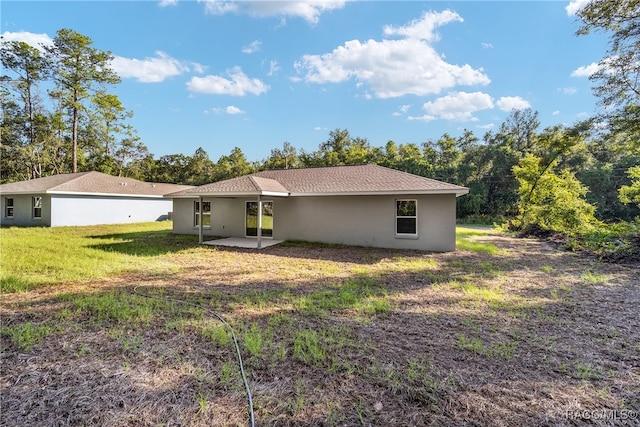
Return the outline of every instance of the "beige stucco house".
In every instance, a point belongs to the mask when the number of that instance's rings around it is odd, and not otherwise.
[[[374,247],[439,251],[455,250],[456,198],[469,192],[467,188],[375,165],[358,165],[299,169],[269,170],[184,190],[164,196],[173,199],[173,232],[177,234],[199,234],[201,243],[207,236],[226,237],[243,237],[255,239],[257,247],[261,247],[263,239],[298,240]]]
[[[5,226],[44,226],[48,227],[145,222],[167,219],[172,208],[172,202],[163,197],[164,194],[191,188],[183,185],[144,182],[130,178],[118,177],[98,172],[93,171],[57,175],[0,185],[0,198],[1,208],[0,223]]]

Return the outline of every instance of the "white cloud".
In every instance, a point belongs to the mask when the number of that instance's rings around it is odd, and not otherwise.
[[[552,116],[553,115],[555,116],[560,115],[560,111],[558,110],[556,110],[552,112]]]
[[[267,74],[268,76],[272,76],[276,74],[277,72],[281,70],[281,69],[279,66],[277,61],[273,60],[271,60],[270,63],[269,70]]]
[[[244,114],[246,112],[239,108],[231,105],[232,106],[227,106],[225,110],[226,113],[232,115],[240,114]]]
[[[157,50],[156,57],[143,59],[127,58],[119,56],[115,56],[111,64],[112,69],[123,78],[134,78],[140,82],[149,83],[161,82],[170,77],[182,74],[191,70],[189,66],[181,61],[171,57],[163,52]],[[194,68],[199,69],[203,68],[199,64],[195,64]]]
[[[569,95],[575,95],[573,94],[577,93],[577,88],[573,87],[566,87],[562,88],[559,88],[558,91],[564,94]]]
[[[177,6],[178,2],[178,0],[161,0],[158,5],[159,7],[176,6]]]
[[[243,72],[240,67],[235,67],[227,71],[228,79],[220,76],[210,75],[203,77],[193,77],[187,84],[187,89],[192,92],[211,94],[223,94],[235,96],[244,96],[248,94],[260,95],[268,90],[270,86],[255,78],[251,79]]]
[[[410,110],[411,106],[412,105],[406,104],[405,105],[401,105],[399,108],[399,111],[392,113],[392,116],[401,116],[405,114]]]
[[[205,12],[209,14],[220,15],[228,13],[245,13],[257,17],[268,17],[272,16],[289,17],[299,17],[311,24],[317,24],[322,13],[336,9],[342,9],[347,1],[341,0],[317,0],[295,1],[240,1],[218,0],[198,0],[198,2],[205,4]]]
[[[492,49],[494,47],[493,44],[484,42],[482,43],[481,44],[482,48],[485,49]]]
[[[496,126],[492,123],[487,123],[489,124],[481,125],[477,125],[476,128],[480,129],[489,130],[495,127]]]
[[[582,66],[573,71],[570,76],[573,77],[589,77],[600,69],[600,65],[597,63],[592,63],[586,66]]]
[[[348,41],[331,52],[320,55],[305,55],[295,64],[298,74],[302,74],[305,81],[315,83],[338,83],[353,79],[357,80],[357,85],[367,84],[377,98],[390,98],[410,94],[419,96],[439,93],[443,90],[460,85],[487,85],[491,81],[482,69],[475,69],[467,64],[461,66],[447,63],[426,40],[435,38],[433,30],[439,25],[459,19],[458,15],[446,10],[442,13],[425,13],[419,21],[412,21],[409,25],[402,27],[385,27],[386,35],[403,35],[407,37],[399,40],[382,39],[382,41],[370,40],[363,42],[356,40]]]
[[[243,53],[251,54],[259,51],[261,47],[262,42],[259,40],[255,40],[248,45],[243,47],[242,50]]]
[[[499,98],[496,104],[500,110],[505,111],[517,110],[521,110],[526,109],[531,107],[530,103],[524,99],[518,96],[513,96],[511,97],[503,97]]]
[[[226,114],[230,115],[245,114],[246,112],[235,106],[231,105],[223,108],[216,107],[211,109],[213,112],[217,114]],[[206,114],[209,111],[205,111]]]
[[[453,92],[445,96],[424,104],[423,108],[429,116],[434,116],[441,119],[463,121],[474,121],[478,120],[473,116],[473,112],[494,108],[492,97],[486,93],[478,92],[469,93],[465,92]]]
[[[7,42],[14,41],[19,41],[24,42],[37,49],[43,52],[44,50],[42,46],[53,46],[53,40],[45,33],[37,34],[23,31],[19,32],[10,32],[6,31],[2,33],[2,40]]]
[[[207,67],[201,64],[193,62],[190,63],[190,64],[194,72],[201,74],[205,72]]]
[[[411,21],[407,26],[394,27],[388,25],[384,27],[384,35],[389,36],[397,35],[412,39],[428,41],[437,41],[441,37],[434,31],[438,27],[453,22],[463,22],[463,19],[457,13],[448,10],[439,13],[431,12],[425,12],[421,18]]]
[[[421,116],[408,116],[408,120],[413,121],[423,121],[428,122],[433,121],[437,119],[437,117],[430,115],[425,115]]]
[[[568,16],[574,16],[590,2],[592,0],[571,0],[569,4],[564,8],[567,12]]]
[[[223,0],[196,0],[200,3],[204,3],[205,13],[216,15],[221,15],[229,13],[237,12],[238,6],[235,2],[231,1]]]

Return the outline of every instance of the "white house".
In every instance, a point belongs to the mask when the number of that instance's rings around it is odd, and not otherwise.
[[[148,183],[129,178],[117,177],[98,172],[79,172],[81,173],[62,174],[24,181],[0,185],[0,195],[1,207],[0,224],[7,226],[66,226],[144,222],[167,219],[172,211],[172,203],[162,195],[190,188],[189,186],[159,183]]]
[[[205,236],[256,238],[256,247],[261,247],[262,239],[300,240],[363,246],[441,251],[455,250],[456,197],[467,194],[467,188],[375,165],[346,166],[276,170],[269,170],[184,190],[164,196],[173,199],[173,233],[178,234],[199,234],[201,243]]]

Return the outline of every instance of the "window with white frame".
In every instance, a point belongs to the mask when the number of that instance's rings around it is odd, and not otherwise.
[[[41,219],[42,215],[42,197],[33,197],[32,200],[32,218],[37,219]]]
[[[207,201],[202,201],[202,212],[201,209],[200,202],[195,200],[194,205],[194,226],[200,226],[200,218],[202,218],[202,223],[203,227],[211,227],[211,202]]]
[[[400,237],[413,237],[417,236],[417,200],[413,199],[405,199],[401,200],[396,200],[396,235]]]
[[[8,218],[13,218],[14,216],[14,199],[12,198],[7,197],[6,199],[5,197],[5,217]]]

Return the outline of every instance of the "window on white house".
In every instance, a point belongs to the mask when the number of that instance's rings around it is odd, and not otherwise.
[[[396,200],[396,236],[417,236],[417,200],[413,199],[408,199],[406,200]]]
[[[12,198],[7,198],[9,197],[5,198],[5,217],[8,218],[13,218],[14,216],[14,199]]]
[[[200,202],[195,200],[194,205],[194,226],[200,226],[200,219],[202,216],[202,223],[203,227],[211,227],[211,202],[207,201],[202,201],[202,213],[200,207]]]
[[[42,216],[42,197],[33,197],[32,200],[32,218],[36,219],[40,219]]]

